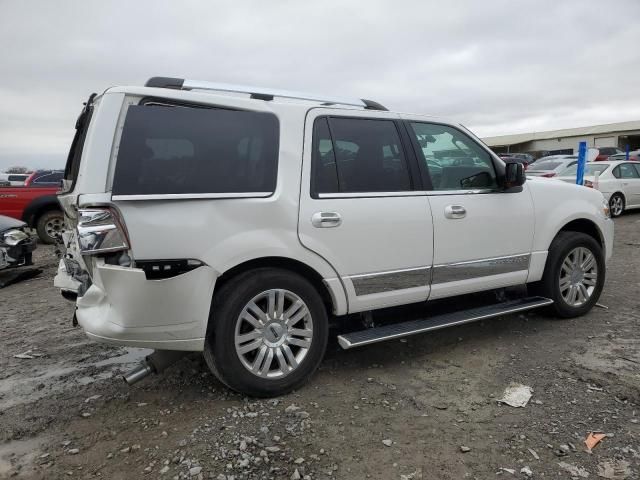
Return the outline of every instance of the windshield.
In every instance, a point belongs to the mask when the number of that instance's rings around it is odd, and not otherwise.
[[[593,176],[597,173],[601,174],[608,169],[610,165],[606,164],[598,163],[590,163],[585,166],[584,176]],[[561,176],[575,176],[577,173],[577,164],[566,169],[562,172]]]
[[[532,170],[552,170],[556,168],[562,164],[562,162],[546,161],[542,161],[544,162],[536,162]]]

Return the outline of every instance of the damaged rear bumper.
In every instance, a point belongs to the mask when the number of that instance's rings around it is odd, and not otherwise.
[[[149,280],[142,269],[96,263],[93,267],[92,283],[84,293],[77,298],[76,318],[79,324],[90,338],[100,342],[137,347],[167,350],[202,351],[216,275],[211,267],[204,265],[182,274],[160,280]],[[73,280],[64,269],[64,262],[61,262],[55,282],[60,288],[70,290],[74,287]]]

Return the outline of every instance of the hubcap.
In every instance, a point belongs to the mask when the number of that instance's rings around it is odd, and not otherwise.
[[[620,215],[623,211],[624,207],[623,203],[623,199],[618,194],[611,199],[610,209],[613,215],[616,216]]]
[[[64,223],[62,218],[58,217],[53,217],[46,222],[45,226],[45,230],[48,236],[52,238],[56,238],[60,236],[64,228]]]
[[[283,377],[294,371],[301,363],[309,351],[313,336],[313,321],[309,310],[303,300],[291,291],[280,289],[271,289],[256,295],[243,309],[236,322],[235,335],[235,346],[238,356],[245,368],[258,377],[267,378]]]
[[[566,303],[571,306],[578,307],[585,304],[591,297],[596,287],[598,274],[597,263],[594,255],[587,247],[577,247],[569,252],[562,264],[560,271],[559,286],[561,295]]]

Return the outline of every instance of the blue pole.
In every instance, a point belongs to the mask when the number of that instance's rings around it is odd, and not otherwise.
[[[585,141],[579,142],[579,147],[577,169],[577,173],[576,184],[580,185],[584,185],[584,174],[586,159],[587,146]]]
[[[625,160],[627,161],[629,160],[630,150],[630,146],[628,143],[626,146],[626,153]]]

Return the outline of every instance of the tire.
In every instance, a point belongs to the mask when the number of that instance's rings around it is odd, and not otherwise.
[[[287,393],[303,385],[317,369],[324,355],[328,337],[328,323],[326,309],[320,295],[312,284],[302,276],[286,270],[271,268],[260,268],[242,274],[228,282],[214,296],[205,344],[204,357],[211,371],[228,387],[238,392],[254,397],[272,397]],[[275,314],[271,313],[269,306],[271,297],[275,306]],[[259,308],[262,312],[262,318],[253,307]],[[286,325],[287,312],[292,312],[288,315],[290,324]]]
[[[551,244],[544,271],[541,281],[531,285],[533,291],[538,295],[552,299],[554,303],[547,309],[548,313],[561,318],[574,318],[588,313],[598,300],[604,286],[606,267],[602,248],[594,238],[584,233],[568,231],[562,231],[556,237]],[[593,255],[593,261],[587,264],[585,251]],[[575,302],[571,302],[574,285],[576,290]],[[589,267],[582,270],[581,265]]]
[[[610,198],[609,202],[610,214],[612,218],[619,217],[624,211],[626,205],[624,196],[620,193],[614,193]]]
[[[64,229],[64,217],[62,212],[58,210],[50,210],[45,212],[37,218],[36,225],[36,229],[38,236],[43,243],[48,244],[54,244],[59,239],[61,234]]]

